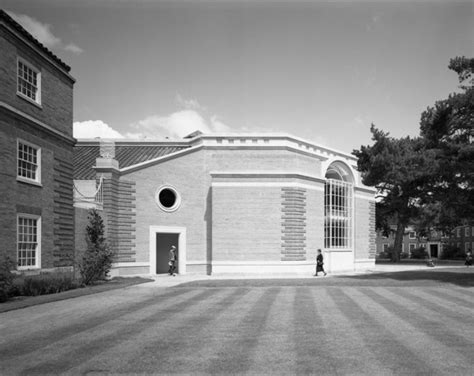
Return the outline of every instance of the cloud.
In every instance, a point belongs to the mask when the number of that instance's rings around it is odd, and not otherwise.
[[[78,46],[72,43],[68,43],[64,48],[65,51],[68,51],[73,53],[77,55],[78,55],[85,51],[84,50]]]
[[[364,119],[360,116],[356,116],[353,120],[356,124],[360,126],[365,124],[365,123]]]
[[[6,11],[10,16],[21,25],[40,42],[47,47],[51,49],[60,49],[71,52],[75,54],[79,54],[83,52],[81,48],[76,45],[72,43],[65,45],[61,39],[53,34],[52,30],[52,26],[49,24],[43,23],[27,15],[23,14],[18,14],[11,11]]]
[[[373,15],[372,15],[370,19],[366,24],[365,27],[366,27],[366,31],[369,32],[375,29],[380,22],[381,19],[383,14],[382,13],[378,13]]]
[[[177,104],[184,108],[165,116],[153,114],[130,125],[133,131],[125,133],[125,137],[132,138],[158,138],[162,137],[169,138],[182,138],[198,130],[205,134],[230,132],[232,128],[227,125],[215,114],[209,114],[207,108],[203,106],[195,99],[186,99],[177,93],[176,100]]]
[[[176,101],[179,106],[184,108],[185,109],[198,111],[205,112],[207,111],[207,108],[203,106],[195,99],[187,99],[183,98],[180,94],[176,94]]]
[[[103,138],[124,138],[122,135],[107,124],[100,120],[87,120],[89,121],[75,122],[73,124],[73,136],[76,138],[94,138],[98,137]]]

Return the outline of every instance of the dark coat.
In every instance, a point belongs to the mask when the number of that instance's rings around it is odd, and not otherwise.
[[[316,272],[324,272],[324,271],[323,264],[324,266],[323,258],[322,254],[319,254],[316,259]]]

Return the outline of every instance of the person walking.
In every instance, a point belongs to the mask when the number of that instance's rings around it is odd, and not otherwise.
[[[318,272],[323,272],[324,274],[325,277],[327,274],[324,270],[323,264],[324,266],[323,257],[323,256],[320,249],[317,250],[316,265],[316,274],[313,276],[318,276]]]
[[[176,276],[175,272],[176,266],[175,267],[176,259],[176,248],[173,244],[169,252],[169,263],[168,261],[169,268],[168,272],[170,276]]]
[[[472,266],[472,253],[471,249],[469,249],[466,254],[466,257],[465,264],[467,267]]]

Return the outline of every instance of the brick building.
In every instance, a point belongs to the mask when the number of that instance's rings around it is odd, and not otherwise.
[[[420,237],[412,226],[408,226],[404,232],[402,243],[402,253],[406,253],[409,258],[413,249],[423,248],[427,251],[431,258],[438,258],[442,255],[443,249],[443,245],[447,239],[440,231],[433,231],[426,237]],[[396,225],[391,226],[392,231],[388,237],[383,236],[381,232],[377,231],[376,244],[377,255],[379,255],[383,252],[387,252],[389,247],[393,247],[395,240]]]
[[[244,134],[222,135],[204,135],[197,133],[179,141],[119,140],[106,142],[98,140],[79,140],[75,148],[74,176],[77,189],[76,206],[99,206],[104,214],[108,240],[116,254],[113,275],[166,273],[169,247],[173,244],[178,247],[178,273],[265,272],[313,273],[317,248],[323,249],[326,268],[330,271],[355,270],[373,267],[375,258],[375,191],[363,185],[353,156],[326,148],[289,135],[248,135]],[[79,241],[84,229],[77,228]],[[78,243],[78,251],[85,246]]]
[[[70,67],[62,61],[33,37],[6,13],[0,10],[0,174],[0,255],[7,255],[17,262],[18,270],[39,270],[52,269],[70,265],[74,250],[73,175],[73,148],[75,141],[72,135],[73,97],[74,80],[69,73]]]
[[[470,225],[463,225],[465,226],[460,226],[456,228],[452,233],[448,241],[448,243],[457,248],[465,253],[470,249],[474,251],[474,226]]]

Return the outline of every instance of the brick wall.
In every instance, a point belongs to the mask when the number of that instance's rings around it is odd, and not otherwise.
[[[107,241],[115,254],[115,262],[131,262],[135,261],[135,225],[136,221],[135,200],[135,182],[119,179],[117,172],[116,173],[103,174],[104,178],[103,183],[103,208],[106,215],[104,219],[106,227],[106,234]]]
[[[212,241],[213,261],[280,261],[282,257],[282,213],[281,209],[282,203],[282,193],[280,187],[212,187],[212,203],[213,237]]]
[[[242,150],[230,149],[222,149],[220,150],[210,150],[206,151],[207,159],[207,163],[209,171],[240,171],[245,170],[268,171],[288,171],[299,172],[303,171],[307,174],[314,176],[320,175],[321,171],[321,162],[316,158],[284,150],[258,150],[246,149]]]
[[[355,217],[355,242],[354,246],[355,256],[356,259],[371,259],[375,258],[375,202],[369,200],[364,198],[356,197],[355,202],[354,219]]]
[[[62,73],[57,71],[52,65],[18,41],[15,37],[9,34],[0,26],[0,100],[33,117],[68,136],[72,136],[73,104],[73,82]],[[37,106],[17,95],[17,57],[20,56],[41,71],[41,107]]]
[[[369,258],[374,259],[375,259],[376,253],[376,205],[375,201],[370,201],[369,204],[370,205],[369,210]]]
[[[72,261],[73,247],[74,220],[72,202],[73,198],[72,183],[72,165],[67,161],[72,161],[72,145],[45,132],[40,129],[13,116],[5,110],[0,110],[0,150],[2,161],[0,165],[0,193],[2,197],[0,204],[0,241],[2,245],[1,251],[9,255],[12,259],[16,261],[16,219],[17,213],[41,215],[41,268],[47,268],[70,265]],[[16,180],[17,172],[17,142],[18,138],[34,144],[41,148],[41,186],[21,182]]]
[[[56,153],[54,157],[54,230],[53,234],[54,238],[54,266],[57,267],[71,265],[71,259],[74,248],[74,222],[73,199],[73,182],[72,149],[71,150]]]
[[[148,262],[150,258],[149,247],[150,226],[174,226],[187,227],[187,261],[207,263],[211,256],[211,233],[212,229],[211,208],[210,177],[206,172],[205,153],[198,151],[164,163],[150,166],[140,170],[123,175],[121,179],[135,182],[136,197],[135,206],[136,210],[135,241],[133,248],[137,262]],[[175,212],[166,212],[160,209],[156,203],[155,196],[157,189],[164,185],[170,185],[174,187],[181,197],[181,205]]]
[[[0,202],[0,252],[7,254],[15,261],[17,257],[17,213],[33,214],[41,216],[41,268],[50,268],[71,265],[74,251],[74,227],[72,177],[72,110],[73,80],[64,72],[59,70],[45,59],[33,51],[0,25],[0,101],[60,132],[65,138],[53,135],[38,125],[4,108],[0,108],[0,194],[3,198]],[[17,141],[18,137],[41,148],[41,186],[17,181]],[[41,105],[39,106],[17,95],[17,60],[19,56],[41,71]]]
[[[285,188],[281,188],[281,230],[282,234],[281,255],[281,261],[302,261],[306,260],[306,235],[307,231],[306,224],[306,189],[289,187]]]

